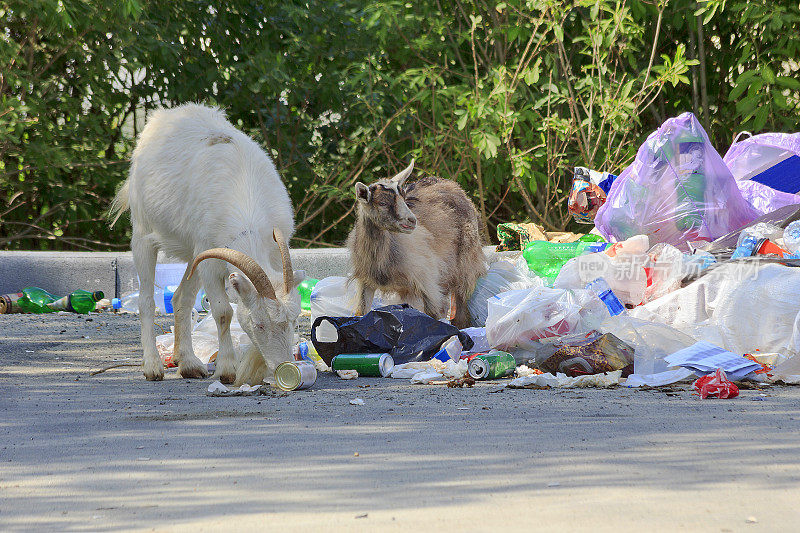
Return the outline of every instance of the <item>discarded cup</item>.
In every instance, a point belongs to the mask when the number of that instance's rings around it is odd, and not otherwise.
[[[281,389],[286,391],[301,390],[310,388],[315,382],[317,377],[317,372],[315,367],[312,363],[305,361],[292,361],[282,363],[278,365],[275,371],[275,378],[277,386]]]

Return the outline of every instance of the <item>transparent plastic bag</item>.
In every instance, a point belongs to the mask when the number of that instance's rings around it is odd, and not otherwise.
[[[594,328],[603,333],[611,333],[624,342],[634,348],[634,373],[638,375],[649,375],[667,371],[669,367],[663,358],[669,355],[696,343],[694,338],[663,323],[634,317],[627,313],[605,319]]]
[[[651,242],[666,242],[683,251],[688,251],[687,241],[712,240],[744,225],[756,218],[759,214],[742,196],[730,171],[709,141],[708,137],[693,114],[686,113],[668,120],[656,131],[652,133],[638,151],[635,161],[614,181],[605,203],[601,206],[595,219],[596,226],[607,239],[622,240],[638,234],[649,235]]]
[[[651,301],[680,288],[681,282],[685,273],[685,254],[672,245],[665,243],[657,243],[648,252],[649,261],[646,266],[648,281],[644,296],[644,301]]]
[[[748,237],[753,237],[757,240],[768,239],[774,242],[783,237],[784,233],[784,229],[772,224],[762,222],[748,227],[741,232],[737,241],[737,248],[741,245],[744,239]]]
[[[800,195],[796,194],[792,194],[776,190],[756,181],[745,180],[736,182],[736,183],[744,199],[761,215],[773,212],[785,206],[800,204]]]
[[[595,315],[596,320],[609,316],[609,312],[605,305],[598,297],[587,290],[569,290],[544,287],[538,287],[532,289],[508,291],[489,299],[486,326],[487,341],[492,348],[504,350],[520,347],[536,350],[542,341],[551,341],[563,336],[590,332],[592,328],[587,326],[589,316]]]
[[[205,318],[195,324],[192,331],[192,346],[195,354],[203,363],[207,364],[214,360],[219,348],[217,328],[213,316],[210,312]],[[237,304],[231,303],[234,313],[229,327],[237,361],[252,345],[250,338],[238,323]],[[171,363],[174,349],[174,331],[156,337],[157,349],[165,363]]]

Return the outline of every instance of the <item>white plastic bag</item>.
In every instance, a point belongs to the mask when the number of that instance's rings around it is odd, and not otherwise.
[[[775,352],[793,356],[800,353],[800,269],[776,264],[758,264],[751,262],[735,262],[722,264],[689,285],[632,311],[632,315],[649,320],[661,321],[699,340],[706,341],[738,354],[760,352]]]
[[[487,301],[494,296],[507,291],[545,285],[542,279],[534,275],[527,275],[519,270],[515,264],[508,261],[498,261],[491,264],[487,273],[478,280],[475,288],[468,302],[468,307],[473,327],[484,327],[488,314],[488,306]],[[529,271],[527,263],[523,263],[525,271]]]
[[[312,324],[316,318],[320,316],[343,317],[354,315],[359,296],[356,283],[345,276],[331,276],[321,280],[315,285],[310,297]],[[371,309],[402,302],[397,296],[381,294],[378,290],[373,300]]]

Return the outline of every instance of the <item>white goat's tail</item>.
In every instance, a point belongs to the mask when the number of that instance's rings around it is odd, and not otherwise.
[[[119,189],[113,200],[108,213],[109,218],[113,217],[110,224],[110,228],[114,226],[123,213],[129,209],[129,182],[127,179]]]

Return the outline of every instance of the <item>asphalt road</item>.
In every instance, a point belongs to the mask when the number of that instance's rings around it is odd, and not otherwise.
[[[117,368],[91,377],[91,372],[116,362],[139,361],[138,321],[134,316],[2,315],[0,325],[0,531],[139,530],[174,531],[233,530],[439,530],[484,531],[508,530],[587,531],[787,531],[800,529],[800,388],[780,387],[744,391],[733,400],[699,400],[686,389],[673,392],[614,390],[509,390],[501,382],[481,383],[473,389],[450,389],[387,379],[341,380],[322,374],[313,390],[274,396],[215,398],[205,396],[208,381],[182,381],[173,370],[163,382],[146,382],[137,368]],[[171,321],[161,316],[156,323],[167,329]],[[364,406],[349,405],[353,398],[363,398]]]

